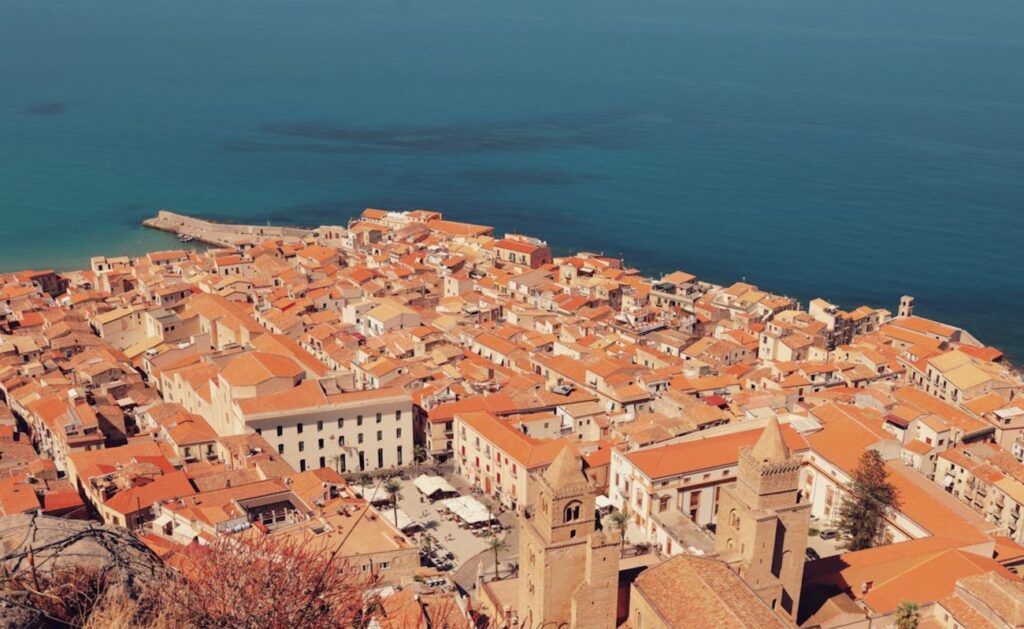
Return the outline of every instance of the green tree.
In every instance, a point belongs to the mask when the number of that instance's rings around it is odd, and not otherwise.
[[[388,495],[393,508],[396,529],[398,527],[397,510],[398,499],[401,497],[401,492],[402,486],[400,480],[393,478],[387,481],[384,486],[384,490]]]
[[[621,555],[624,547],[625,531],[628,525],[629,519],[628,511],[620,510],[615,510],[607,516],[609,520],[615,528],[619,530],[620,534],[620,555]]]
[[[920,621],[920,608],[918,604],[910,601],[903,601],[898,607],[896,611],[896,624],[899,629],[917,629]]]
[[[489,519],[489,523],[493,518],[493,514],[496,509],[495,503],[487,496],[483,496],[478,501],[484,506],[488,513]]]
[[[421,445],[415,445],[413,451],[413,456],[416,473],[418,477],[420,471],[420,465],[427,460],[429,454],[425,447]]]
[[[493,551],[495,564],[495,579],[499,579],[499,560],[498,558],[499,552],[504,550],[508,547],[505,539],[497,537],[497,534],[488,539],[487,547]]]
[[[899,507],[899,497],[896,488],[890,483],[883,459],[876,450],[866,450],[861,456],[852,481],[848,486],[840,508],[838,528],[846,549],[854,551],[872,547],[878,544],[883,536],[885,514]]]

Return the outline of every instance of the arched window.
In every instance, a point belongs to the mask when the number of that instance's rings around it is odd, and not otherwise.
[[[568,522],[574,521],[580,519],[580,512],[581,502],[571,502],[565,507],[563,521]]]
[[[729,525],[734,529],[739,529],[739,519],[736,509],[731,509],[729,516]]]

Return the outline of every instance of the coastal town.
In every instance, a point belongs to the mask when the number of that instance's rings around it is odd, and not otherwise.
[[[969,628],[1024,627],[1024,377],[1003,353],[961,328],[917,315],[913,296],[897,296],[889,307],[842,308],[821,297],[805,303],[744,281],[720,286],[682,270],[650,278],[620,259],[591,251],[556,257],[543,235],[501,234],[490,226],[448,220],[440,212],[368,210],[346,222],[309,229],[212,223],[164,211],[145,224],[178,235],[183,247],[132,257],[96,257],[77,271],[27,270],[0,274],[0,514],[99,522],[127,530],[169,567],[191,548],[233,539],[282,541],[343,558],[347,569],[372,579],[375,604],[365,626],[430,628],[897,627],[911,612],[918,627]],[[879,510],[881,526],[864,545],[851,544],[843,523],[866,460],[873,460],[897,498]]]

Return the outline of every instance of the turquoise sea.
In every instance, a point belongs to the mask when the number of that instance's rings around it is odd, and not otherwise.
[[[517,0],[175,0],[0,0],[0,269],[84,266],[91,254],[136,252],[177,243],[137,225],[160,206],[211,217],[304,224],[341,223],[365,207],[439,209],[450,217],[546,236],[560,253],[581,248],[619,255],[652,274],[679,267],[719,283],[745,279],[804,300],[820,295],[849,307],[865,302],[895,308],[901,293],[916,295],[920,313],[967,327],[984,340],[1024,358],[1024,48],[1024,3],[1019,0]]]

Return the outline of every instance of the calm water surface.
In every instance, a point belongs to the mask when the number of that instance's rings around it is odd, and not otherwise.
[[[901,293],[916,294],[920,312],[967,327],[983,339],[1024,358],[1024,262],[1024,4],[1018,0],[826,0],[520,1],[178,0],[0,0],[0,269],[83,266],[91,254],[136,252],[176,242],[136,226],[159,207],[240,221],[339,223],[366,207],[439,209],[451,217],[545,235],[561,253],[580,248],[621,255],[651,274],[679,267],[719,283],[745,279],[805,300],[819,294],[848,307],[864,302],[894,308]]]

